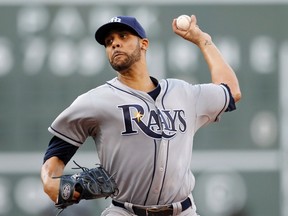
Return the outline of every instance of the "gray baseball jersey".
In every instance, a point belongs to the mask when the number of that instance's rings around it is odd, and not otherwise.
[[[80,96],[65,110],[59,115],[48,129],[51,133],[76,146],[81,146],[90,135],[95,141],[97,151],[101,163],[108,172],[112,174],[116,173],[115,178],[120,190],[117,200],[142,205],[159,205],[176,202],[185,199],[192,192],[195,182],[194,177],[190,169],[194,134],[202,126],[219,120],[219,115],[227,108],[230,99],[227,88],[222,85],[209,84],[193,85],[177,79],[165,79],[158,81],[162,89],[155,101],[148,93],[129,88],[114,78],[103,85],[91,90]]]

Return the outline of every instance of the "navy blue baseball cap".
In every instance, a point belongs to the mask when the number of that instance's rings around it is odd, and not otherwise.
[[[95,38],[98,43],[102,45],[105,45],[105,40],[104,42],[106,35],[112,30],[121,27],[126,29],[130,31],[135,34],[141,38],[146,38],[146,34],[145,31],[141,25],[137,20],[135,17],[129,16],[116,16],[118,17],[114,17],[107,23],[98,28],[98,29],[95,34]]]

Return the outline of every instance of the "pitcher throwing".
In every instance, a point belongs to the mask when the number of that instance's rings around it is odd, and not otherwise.
[[[65,166],[77,150],[89,136],[94,139],[101,166],[114,177],[119,190],[117,195],[113,197],[111,205],[102,212],[102,216],[161,216],[196,216],[196,206],[192,195],[195,179],[190,169],[194,135],[202,126],[219,121],[219,116],[227,111],[232,111],[236,109],[235,103],[240,100],[241,94],[237,78],[233,70],[227,63],[213,42],[210,35],[202,31],[197,24],[196,16],[192,15],[189,28],[185,30],[177,29],[175,18],[172,22],[172,30],[179,36],[186,40],[188,45],[196,45],[202,53],[211,74],[211,82],[207,84],[200,84],[194,85],[179,79],[158,79],[150,76],[146,60],[146,52],[149,52],[149,41],[143,28],[136,18],[128,16],[118,16],[113,18],[107,23],[98,28],[95,34],[95,39],[105,50],[108,59],[117,76],[103,84],[81,95],[54,120],[49,129],[53,136],[45,154],[41,174],[44,190],[56,204],[58,199],[60,180],[54,176],[62,176]],[[73,193],[73,199],[79,202],[80,192],[76,189]]]

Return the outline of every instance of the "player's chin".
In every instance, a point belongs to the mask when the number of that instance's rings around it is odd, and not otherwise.
[[[130,66],[126,66],[128,65],[124,63],[119,61],[113,61],[109,63],[111,64],[111,65],[114,70],[118,71],[118,72],[127,70],[129,67]]]

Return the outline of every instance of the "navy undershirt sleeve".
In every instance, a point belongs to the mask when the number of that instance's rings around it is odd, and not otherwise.
[[[236,110],[236,105],[233,97],[230,90],[229,86],[227,84],[221,83],[221,85],[225,86],[227,88],[229,95],[230,98],[228,107],[227,108],[225,111],[226,112],[230,112]]]
[[[53,136],[49,143],[48,147],[44,156],[43,163],[45,163],[45,161],[54,156],[58,157],[61,161],[62,160],[65,165],[67,164],[76,152],[77,151],[79,147],[73,145],[55,136]]]

